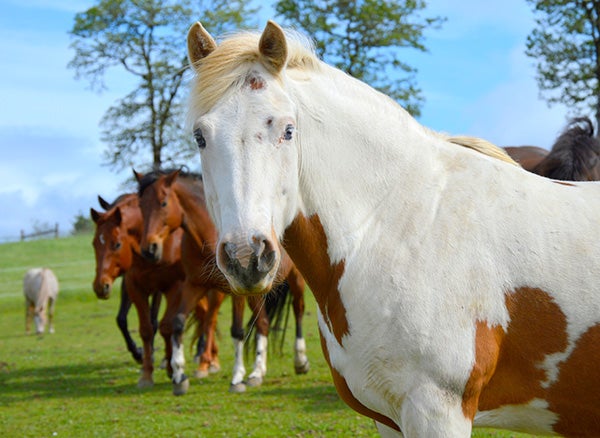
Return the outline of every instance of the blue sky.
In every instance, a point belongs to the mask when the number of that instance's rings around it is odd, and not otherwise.
[[[62,233],[70,232],[76,214],[88,214],[90,207],[96,207],[98,193],[110,201],[120,193],[122,183],[130,173],[115,174],[100,164],[105,145],[101,144],[98,123],[108,107],[129,91],[126,77],[114,71],[107,80],[108,91],[99,94],[90,90],[87,82],[74,80],[74,72],[66,67],[73,55],[67,31],[73,26],[74,15],[96,3],[86,0],[0,0],[0,178],[0,242],[17,239],[21,230],[30,231],[35,224],[58,223]],[[435,130],[482,137],[501,146],[531,144],[549,148],[567,120],[567,110],[560,106],[549,107],[539,96],[532,60],[524,55],[526,37],[534,25],[532,12],[525,0],[429,0],[428,14],[446,16],[447,20],[440,30],[427,30],[425,43],[430,52],[423,54],[406,49],[406,61],[418,69],[417,81],[426,99],[419,122]]]

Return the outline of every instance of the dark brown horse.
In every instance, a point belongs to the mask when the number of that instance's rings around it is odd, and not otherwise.
[[[600,141],[594,134],[594,126],[590,119],[586,117],[572,119],[556,140],[550,151],[533,146],[509,147],[504,148],[514,160],[518,162],[527,170],[546,177],[558,180],[583,181],[591,181],[600,180]]]
[[[142,251],[150,258],[158,262],[164,255],[164,242],[171,232],[179,227],[183,227],[185,231],[182,242],[182,257],[186,276],[183,288],[181,305],[174,319],[173,358],[173,381],[175,394],[184,394],[190,384],[183,371],[185,362],[181,340],[184,324],[192,303],[212,289],[220,294],[231,290],[215,263],[214,245],[217,239],[215,228],[208,215],[204,198],[203,183],[199,176],[173,171],[157,171],[143,176],[138,174],[140,204],[144,218],[145,230],[142,240]],[[296,319],[295,369],[297,373],[306,373],[309,366],[305,351],[305,344],[302,334],[301,325],[304,308],[303,294],[305,286],[304,280],[289,258],[287,256],[278,275],[280,281],[285,281],[292,292],[294,311]],[[262,297],[247,299],[256,319],[257,331],[256,358],[253,372],[249,375],[248,384],[259,386],[266,372],[267,339],[269,323]],[[231,332],[235,348],[235,361],[230,391],[240,392],[245,390],[244,378],[243,349],[244,342],[243,313],[245,298],[233,295],[233,316]],[[207,337],[207,347],[200,363],[207,363],[211,361],[208,345],[215,340]]]
[[[139,330],[143,343],[142,374],[138,382],[138,387],[153,386],[153,341],[156,330],[153,326],[149,302],[150,298],[161,292],[166,296],[167,304],[174,306],[178,304],[184,276],[180,251],[182,230],[172,233],[165,242],[163,260],[158,264],[151,263],[141,256],[139,248],[140,237],[143,230],[142,218],[135,193],[121,196],[104,214],[91,209],[91,216],[97,226],[93,242],[96,259],[96,276],[92,287],[99,299],[108,299],[113,283],[118,276],[123,275],[123,286],[137,310],[139,322]],[[171,345],[172,323],[163,318],[159,326],[160,332],[164,339],[166,347],[165,352],[167,358],[171,357]],[[157,297],[153,302],[157,307],[159,302]]]

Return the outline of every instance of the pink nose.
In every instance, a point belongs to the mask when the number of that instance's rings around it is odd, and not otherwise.
[[[225,239],[220,244],[217,253],[218,266],[227,276],[235,279],[239,286],[249,291],[253,290],[259,283],[273,271],[277,262],[277,247],[264,234],[256,234],[246,243],[239,243]]]

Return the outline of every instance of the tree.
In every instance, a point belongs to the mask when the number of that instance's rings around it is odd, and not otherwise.
[[[278,0],[275,6],[276,11],[288,24],[301,29],[316,40],[316,52],[326,61],[353,76],[371,85],[396,100],[415,116],[419,115],[423,99],[415,79],[416,69],[401,60],[400,49],[409,48],[425,51],[423,31],[427,28],[438,28],[445,19],[439,17],[425,18],[417,14],[427,7],[425,0],[366,0],[362,1],[340,0],[307,1],[297,0]]]
[[[73,224],[73,228],[71,234],[75,235],[79,234],[90,233],[94,230],[94,223],[92,219],[88,216],[84,216],[80,210],[79,213],[75,216]]]
[[[101,91],[106,88],[104,81],[107,70],[118,68],[130,75],[135,81],[134,89],[108,109],[101,120],[102,140],[108,145],[104,156],[105,164],[118,170],[133,166],[158,168],[166,164],[173,164],[196,155],[196,149],[184,126],[185,102],[181,95],[181,89],[185,83],[187,64],[185,36],[190,25],[201,17],[204,25],[213,31],[223,32],[228,29],[241,27],[256,10],[250,8],[248,0],[218,0],[199,2],[200,7],[195,10],[189,0],[100,0],[98,4],[76,15],[74,26],[70,32],[75,55],[67,66],[75,70],[76,78],[87,78],[92,88]]]
[[[536,79],[542,95],[550,104],[562,103],[574,111],[591,111],[595,116],[598,125],[600,120],[600,0],[527,0],[533,8],[537,27],[527,36],[526,54],[536,60]]]

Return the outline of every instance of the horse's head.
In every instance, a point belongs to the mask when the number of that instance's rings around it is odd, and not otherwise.
[[[96,230],[93,240],[93,244],[96,260],[96,274],[93,283],[93,288],[98,298],[105,299],[109,298],[112,286],[114,280],[125,272],[132,265],[132,245],[130,241],[132,237],[129,233],[125,225],[120,207],[117,206],[104,213],[97,212],[94,208],[90,209],[91,216],[96,225]]]
[[[200,149],[207,204],[220,236],[217,248],[217,263],[235,291],[240,294],[256,294],[266,292],[271,286],[281,258],[278,240],[298,212],[299,154],[297,147],[297,111],[286,84],[286,69],[290,62],[288,56],[289,42],[281,28],[270,21],[261,35],[248,35],[224,41],[219,47],[199,22],[193,25],[188,33],[188,56],[197,73],[197,80],[192,90],[191,111],[194,135]]]
[[[144,224],[144,231],[141,238],[141,249],[143,256],[152,261],[157,262],[162,261],[164,245],[171,233],[180,228],[183,222],[183,210],[175,193],[172,186],[180,171],[174,171],[169,173],[154,172],[144,175],[134,172],[139,185],[139,201]]]

